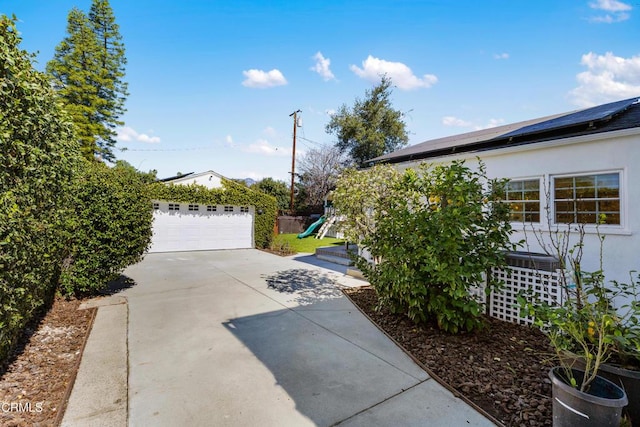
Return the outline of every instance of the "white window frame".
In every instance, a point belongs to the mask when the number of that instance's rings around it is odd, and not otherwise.
[[[225,206],[224,207],[224,212],[230,213],[234,212],[234,206],[231,206],[227,205]]]
[[[618,180],[619,190],[618,194],[619,202],[619,210],[620,220],[619,224],[602,224],[597,227],[604,231],[626,230],[626,184],[625,180],[627,175],[624,169],[614,169],[610,170],[605,170],[582,172],[578,172],[558,174],[549,174],[550,192],[550,196],[548,202],[550,205],[551,222],[553,226],[562,226],[568,223],[556,222],[556,212],[555,189],[556,178],[573,178],[583,176],[587,176],[613,174],[618,174]],[[585,230],[592,232],[596,229],[596,223],[589,223],[585,225]]]
[[[520,221],[510,220],[511,226],[518,225],[522,226],[528,224],[533,224],[538,225],[544,222],[545,216],[546,197],[545,193],[544,182],[544,177],[540,176],[530,176],[532,177],[527,177],[509,178],[509,182],[517,182],[534,181],[538,181],[538,186],[539,196],[538,203],[539,215],[540,221]],[[505,202],[510,203],[506,199]]]

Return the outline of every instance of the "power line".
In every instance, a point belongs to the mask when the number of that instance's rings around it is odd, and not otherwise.
[[[190,151],[198,151],[211,150],[218,149],[218,147],[201,147],[179,148],[167,148],[147,149],[143,149],[129,148],[125,147],[120,149],[123,153],[124,151],[147,152],[153,152],[158,151],[156,152]]]
[[[326,144],[317,141],[311,140],[307,138],[298,136],[298,139],[301,139],[308,142],[312,143],[316,145],[321,146],[325,145]]]

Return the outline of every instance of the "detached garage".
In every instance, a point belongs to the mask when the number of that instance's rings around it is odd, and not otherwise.
[[[254,224],[255,208],[250,206],[214,205],[193,204],[161,201],[155,201],[153,205],[154,209],[153,236],[149,253],[164,252],[254,248]]]

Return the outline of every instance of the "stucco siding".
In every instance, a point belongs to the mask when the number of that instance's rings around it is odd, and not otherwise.
[[[600,225],[600,233],[605,235],[603,264],[607,280],[629,281],[629,270],[640,269],[640,130],[635,129],[588,136],[468,154],[430,159],[429,163],[446,163],[456,159],[463,159],[472,167],[477,166],[477,156],[486,164],[488,177],[516,179],[542,178],[548,187],[551,177],[556,175],[592,173],[621,172],[620,186],[622,225]],[[524,225],[514,222],[514,228],[518,231],[513,234],[513,241],[527,239],[529,251],[542,252],[531,232],[531,227],[538,229],[547,229],[545,209],[545,197],[541,194],[541,223]],[[587,234],[585,240],[585,253],[583,259],[583,269],[587,271],[597,270],[599,265],[599,247],[595,227],[587,227]],[[395,164],[400,169],[418,166],[418,161]]]

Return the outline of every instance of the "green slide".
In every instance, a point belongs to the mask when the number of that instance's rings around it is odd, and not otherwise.
[[[326,217],[322,216],[315,222],[310,225],[305,232],[301,233],[297,235],[297,238],[300,239],[304,238],[312,234],[315,230],[318,227],[325,222],[325,218]]]

